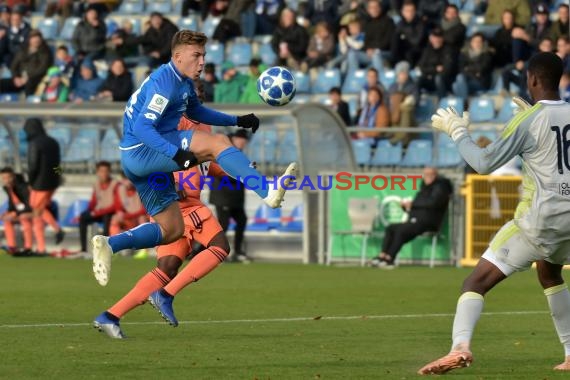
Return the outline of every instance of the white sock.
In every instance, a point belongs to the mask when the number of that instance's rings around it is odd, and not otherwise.
[[[562,284],[544,290],[544,294],[546,295],[555,327],[560,340],[564,347],[566,356],[570,356],[570,293],[566,284]]]
[[[460,297],[458,301],[455,318],[454,320],[452,338],[453,338],[452,349],[453,350],[460,348],[462,350],[468,350],[475,326],[483,309],[484,299],[482,295],[474,292],[465,292]]]

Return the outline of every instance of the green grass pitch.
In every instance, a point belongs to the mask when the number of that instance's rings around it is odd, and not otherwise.
[[[449,348],[451,323],[459,288],[469,269],[403,267],[393,271],[359,268],[264,264],[242,265],[225,264],[201,281],[186,288],[175,301],[175,310],[182,323],[178,328],[169,327],[149,305],[142,305],[123,320],[123,328],[129,339],[121,341],[112,340],[91,327],[92,319],[130,289],[137,279],[154,265],[151,260],[115,259],[110,284],[104,288],[97,285],[92,275],[90,261],[0,257],[0,379],[99,379],[174,379],[411,379],[423,364],[447,352]],[[553,372],[552,367],[562,361],[563,353],[533,270],[515,276],[499,286],[487,297],[484,316],[480,320],[473,344],[475,361],[472,367],[454,372],[448,376],[466,379],[543,379],[568,378],[567,374]]]

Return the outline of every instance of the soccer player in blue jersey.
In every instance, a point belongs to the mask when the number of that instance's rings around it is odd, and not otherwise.
[[[199,131],[178,131],[178,124],[184,112],[191,119],[205,124],[223,126],[237,126],[251,129],[253,133],[259,128],[259,119],[253,114],[238,116],[229,115],[204,107],[197,98],[192,80],[199,78],[205,63],[205,45],[208,38],[202,33],[181,29],[172,39],[172,59],[150,75],[133,94],[127,104],[124,115],[123,137],[120,145],[122,166],[125,173],[135,186],[148,213],[152,216],[154,223],[146,223],[123,233],[109,237],[99,235],[92,237],[93,251],[93,272],[100,285],[104,286],[109,282],[112,254],[125,249],[142,249],[170,243],[179,239],[184,231],[184,224],[177,202],[178,198],[174,181],[169,181],[164,185],[154,183],[152,173],[168,173],[187,169],[202,162],[215,160],[227,174],[233,177],[248,178],[247,184],[272,208],[280,207],[286,189],[296,169],[296,163],[291,163],[276,185],[268,186],[261,175],[242,152],[234,147],[226,136],[211,134]]]

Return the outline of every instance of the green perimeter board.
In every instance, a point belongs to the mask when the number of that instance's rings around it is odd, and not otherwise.
[[[416,190],[412,189],[415,181],[409,177],[405,182],[403,191],[399,186],[390,186],[389,182],[384,190],[375,190],[371,184],[360,184],[357,191],[355,181],[355,176],[362,175],[373,177],[380,174],[370,174],[354,174],[351,179],[344,177],[341,184],[333,176],[332,187],[330,191],[328,208],[329,222],[329,236],[334,231],[351,230],[351,222],[348,216],[348,206],[350,198],[378,198],[379,211],[374,224],[374,235],[368,239],[367,258],[374,258],[380,251],[385,228],[384,223],[396,223],[402,221],[405,215],[399,204],[400,199],[409,197],[413,198],[420,188],[422,181],[416,179]],[[362,243],[362,235],[334,235],[332,239],[332,258],[337,260],[345,258],[350,259],[360,258]],[[420,236],[403,246],[398,256],[400,260],[429,260],[431,253],[432,238]],[[446,214],[441,237],[438,241],[435,257],[436,261],[448,261],[450,257],[450,245],[449,220]],[[338,189],[337,185],[345,188],[348,187],[346,181],[350,181],[353,185],[347,190]],[[376,180],[376,187],[383,187],[383,180]],[[388,181],[391,174],[386,174]]]

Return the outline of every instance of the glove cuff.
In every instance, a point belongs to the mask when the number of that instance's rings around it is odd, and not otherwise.
[[[457,141],[464,136],[465,136],[469,133],[468,132],[467,128],[463,127],[457,127],[452,130],[450,134],[451,139],[455,142]]]

